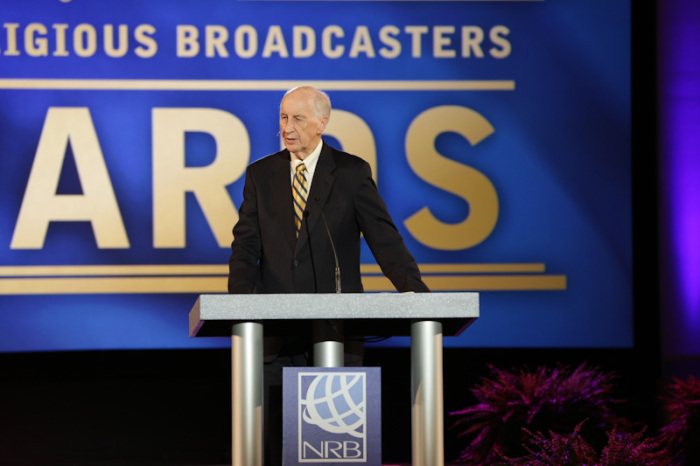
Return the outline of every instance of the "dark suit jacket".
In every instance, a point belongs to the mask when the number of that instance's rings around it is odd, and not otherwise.
[[[307,203],[308,217],[303,220],[298,239],[295,234],[290,168],[290,153],[286,150],[273,154],[251,164],[247,169],[242,203],[239,210],[239,220],[233,230],[234,239],[229,264],[229,279],[228,288],[230,293],[335,293],[334,271],[335,263],[332,249],[321,215],[322,208],[338,253],[343,292],[363,292],[360,270],[360,236],[362,232],[382,271],[399,291],[429,291],[422,281],[416,262],[407,249],[389,214],[372,178],[369,164],[360,158],[337,150],[324,143],[315,171]]]

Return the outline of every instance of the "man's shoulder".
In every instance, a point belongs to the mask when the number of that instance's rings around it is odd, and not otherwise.
[[[335,148],[331,146],[324,142],[324,147],[328,148],[328,153],[332,156],[337,166],[341,167],[342,166],[352,168],[358,168],[367,166],[368,162],[358,156],[343,151]]]
[[[287,150],[283,150],[278,152],[265,156],[253,162],[249,165],[249,169],[254,171],[259,170],[268,170],[273,168],[284,164],[289,162],[289,154]]]

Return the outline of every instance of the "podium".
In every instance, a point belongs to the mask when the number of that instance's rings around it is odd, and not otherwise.
[[[326,321],[342,321],[345,334],[360,336],[411,336],[412,458],[413,466],[443,466],[444,460],[442,337],[459,335],[479,317],[479,293],[375,293],[349,294],[291,294],[245,295],[207,294],[199,296],[189,315],[189,332],[191,337],[231,336],[232,362],[232,466],[262,466],[263,354],[263,336],[308,335],[312,339],[314,323]],[[322,342],[321,351],[337,351],[339,341]],[[335,359],[323,356],[323,361]]]

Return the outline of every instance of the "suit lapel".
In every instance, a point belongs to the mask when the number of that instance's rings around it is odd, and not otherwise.
[[[289,244],[290,249],[294,249],[297,242],[294,220],[293,200],[289,166],[290,158],[289,152],[285,150],[280,152],[274,164],[270,175],[270,179],[272,208],[274,212],[273,218],[280,219],[280,227],[283,231],[285,237]]]
[[[325,206],[335,179],[333,172],[335,169],[335,161],[332,152],[332,148],[324,142],[320,156],[316,166],[307,203],[309,215],[302,224],[298,240],[296,243],[295,255],[298,253],[301,247],[308,239],[308,232],[313,231],[316,225],[321,220],[321,208]]]

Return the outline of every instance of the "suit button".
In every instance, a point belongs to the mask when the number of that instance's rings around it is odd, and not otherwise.
[[[295,259],[293,262],[293,264],[296,268],[299,264],[299,261]]]

